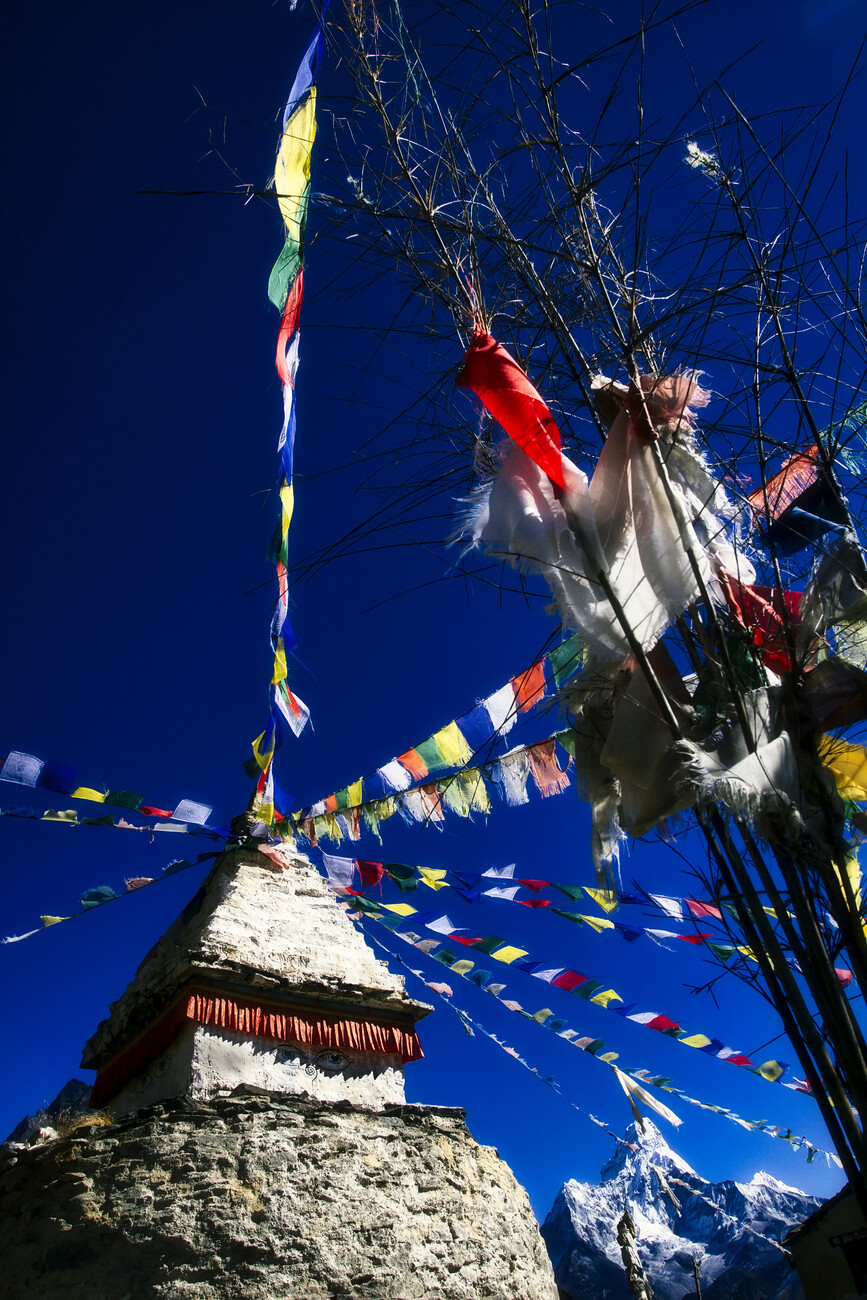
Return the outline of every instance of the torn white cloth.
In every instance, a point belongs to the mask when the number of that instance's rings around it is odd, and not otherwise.
[[[578,631],[590,651],[602,660],[623,659],[630,653],[624,620],[645,650],[653,646],[665,629],[700,593],[687,551],[691,547],[704,581],[711,580],[710,546],[725,542],[724,525],[713,510],[732,515],[724,493],[705,467],[692,443],[689,405],[705,405],[708,395],[686,376],[666,379],[642,378],[642,388],[652,420],[661,422],[659,446],[666,461],[674,502],[669,501],[650,441],[638,433],[636,410],[628,407],[625,388],[614,393],[614,404],[620,403],[591,481],[566,457],[562,455],[564,490],[557,489],[545,473],[515,444],[508,443],[496,479],[473,495],[465,532],[471,544],[483,543],[489,553],[500,555],[515,567],[540,573],[549,585],[564,624]],[[605,594],[600,574],[623,609],[619,619]],[[727,551],[714,561],[725,565]]]

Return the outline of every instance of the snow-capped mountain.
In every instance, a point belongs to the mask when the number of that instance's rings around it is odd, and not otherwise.
[[[617,1221],[628,1206],[638,1230],[637,1249],[656,1300],[683,1300],[695,1296],[693,1260],[698,1257],[703,1300],[728,1300],[736,1294],[743,1300],[795,1300],[802,1294],[797,1277],[776,1242],[817,1208],[822,1201],[788,1186],[762,1171],[748,1183],[706,1181],[669,1147],[660,1131],[650,1120],[644,1120],[644,1129],[634,1122],[602,1173],[600,1185],[567,1182],[561,1189],[541,1230],[553,1263],[560,1294],[573,1300],[632,1300],[616,1239]]]

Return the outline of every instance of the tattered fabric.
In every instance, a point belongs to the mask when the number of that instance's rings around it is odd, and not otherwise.
[[[653,646],[666,628],[700,593],[687,551],[690,547],[706,582],[723,561],[724,525],[717,516],[729,517],[733,509],[699,457],[690,435],[692,406],[703,405],[708,396],[689,377],[642,377],[644,398],[665,455],[673,500],[669,500],[648,439],[641,433],[632,408],[622,399],[591,481],[562,453],[557,480],[515,442],[501,447],[502,460],[493,482],[482,486],[471,499],[465,534],[472,544],[484,543],[489,554],[499,555],[519,569],[539,572],[550,587],[563,622],[576,630],[597,659],[622,661],[631,651],[626,627],[646,650]],[[621,608],[618,615],[607,597],[606,586]]]
[[[458,386],[471,389],[512,439],[549,478],[560,487],[564,486],[560,452],[561,442],[559,429],[544,401],[523,370],[505,349],[489,334],[479,330],[473,337],[456,382]]]

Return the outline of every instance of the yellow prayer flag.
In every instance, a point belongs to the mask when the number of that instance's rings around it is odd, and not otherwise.
[[[284,477],[280,487],[281,515],[281,526],[282,536],[285,538],[288,532],[292,517],[294,508],[294,486]]]
[[[696,1034],[688,1037],[678,1039],[678,1041],[695,1048],[700,1048],[710,1045],[711,1039],[701,1034]]]
[[[362,788],[363,778],[361,778],[347,786],[348,806],[353,808],[362,802]]]
[[[614,923],[606,918],[600,918],[587,915],[582,915],[580,919],[585,923],[598,932],[600,932],[606,929],[614,929]]]
[[[282,136],[275,167],[275,188],[278,198],[278,203],[285,225],[287,240],[300,244],[301,226],[306,205],[306,193],[310,178],[311,154],[316,131],[316,88],[311,86],[308,96],[299,108],[290,117]]]
[[[64,921],[70,918],[59,916],[43,915],[45,916],[40,916],[40,920],[44,928],[45,927],[51,926]]]
[[[596,1004],[607,1008],[612,1001],[622,1001],[622,997],[612,989],[607,989],[593,996],[590,1001]]]
[[[78,815],[76,810],[65,810],[59,811],[52,809],[48,809],[43,815],[42,820],[48,820],[77,824]]]
[[[619,1058],[619,1053],[613,1051],[602,1054],[596,1058],[610,1064]]]
[[[416,913],[417,909],[405,903],[399,903],[395,904],[380,904],[382,908],[401,916],[409,916]]]
[[[741,945],[737,945],[737,951],[748,958],[750,960],[756,962],[757,960],[751,948]]]
[[[269,750],[263,751],[260,747],[266,733],[264,730],[252,743],[252,747],[255,760],[257,764],[262,771],[266,770],[273,756],[273,732],[272,735],[272,745]]]
[[[522,950],[516,947],[508,945],[491,954],[494,959],[509,964],[521,957],[529,955],[527,950]]]
[[[447,874],[445,870],[438,870],[422,867],[417,867],[419,875],[423,882],[431,888],[437,890],[447,887],[448,883],[446,879]]]
[[[591,888],[584,886],[584,893],[592,899],[606,912],[610,912],[617,909],[618,904],[617,895],[614,891]]]
[[[542,1024],[553,1015],[553,1011],[550,1009],[539,1009],[531,1018],[538,1023]]]
[[[845,860],[845,871],[857,911],[860,915],[862,901],[861,884],[862,875],[859,861],[856,854],[852,854]],[[843,874],[838,866],[834,863],[834,869],[845,895]]]
[[[822,763],[832,771],[841,798],[857,801],[867,800],[867,750],[863,746],[851,744],[826,734],[821,739],[818,746],[818,753]]]
[[[71,797],[86,800],[103,803],[105,800],[107,792],[93,789],[86,787],[79,787],[71,792]]]
[[[458,778],[464,789],[470,809],[487,815],[491,809],[490,797],[485,783],[479,768],[472,768],[460,774]]]
[[[272,678],[272,684],[276,685],[287,678],[288,672],[283,638],[279,636],[274,661],[274,666]]]
[[[472,960],[462,959],[453,964],[449,969],[454,973],[464,976],[470,972],[474,967],[475,963]]]
[[[472,756],[472,752],[466,740],[454,720],[431,737],[443,761],[450,766],[460,766],[469,761]]]

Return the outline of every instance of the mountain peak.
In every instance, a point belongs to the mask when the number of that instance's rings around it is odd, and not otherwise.
[[[747,1184],[728,1180],[712,1184],[695,1172],[669,1145],[653,1121],[631,1124],[596,1185],[569,1180],[563,1187],[541,1229],[563,1297],[606,1296],[610,1300],[632,1300],[616,1240],[617,1221],[628,1207],[638,1230],[637,1250],[657,1300],[678,1300],[694,1291],[692,1259],[701,1258],[701,1282],[710,1294],[730,1294],[730,1283],[749,1274],[759,1287],[757,1294],[774,1295],[789,1277],[789,1264],[777,1243],[786,1232],[818,1208],[822,1201],[793,1189],[762,1170]]]
[[[627,1129],[622,1142],[618,1144],[612,1157],[601,1171],[601,1181],[606,1183],[624,1174],[632,1180],[640,1172],[648,1174],[653,1166],[662,1167],[664,1173],[671,1172],[693,1178],[699,1177],[689,1164],[670,1148],[663,1134],[653,1121],[645,1119],[642,1125],[635,1121]]]

